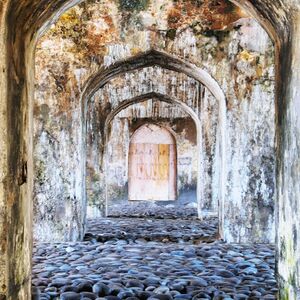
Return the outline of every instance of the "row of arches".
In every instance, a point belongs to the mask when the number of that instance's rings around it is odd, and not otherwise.
[[[4,203],[8,199],[7,216],[5,220],[5,229],[3,235],[11,237],[4,250],[4,255],[10,254],[6,266],[6,274],[8,278],[6,282],[8,299],[30,299],[30,282],[29,278],[30,270],[28,264],[30,253],[28,249],[32,239],[30,231],[31,221],[31,204],[32,159],[31,155],[32,139],[32,115],[30,101],[33,90],[33,86],[30,77],[33,71],[32,61],[34,45],[38,36],[36,32],[40,33],[48,28],[55,18],[76,2],[52,1],[51,4],[39,1],[23,2],[10,1],[5,4],[1,13],[6,15],[1,20],[2,27],[1,36],[4,57],[0,59],[3,72],[1,76],[1,84],[3,88],[4,100],[1,104],[1,110],[7,113],[9,123],[2,126],[7,131],[8,139],[5,135],[4,151],[8,156],[8,160],[1,161],[2,169],[8,174],[8,178],[5,182],[5,190]],[[280,132],[284,138],[289,127],[293,127],[294,116],[287,116],[287,111],[294,98],[287,97],[294,87],[288,85],[292,80],[286,79],[284,75],[290,68],[292,64],[291,56],[294,56],[293,64],[298,65],[297,54],[295,44],[290,43],[292,23],[294,26],[294,34],[299,31],[290,13],[296,5],[286,1],[277,2],[259,1],[254,3],[243,0],[239,5],[250,11],[261,23],[266,24],[265,28],[271,33],[277,47],[277,85],[278,91],[277,98],[278,106],[282,108],[279,114],[279,124],[285,124]],[[282,153],[282,161],[279,165],[279,174],[285,174],[283,153],[287,144],[283,144],[279,157]],[[282,191],[287,185],[280,181]],[[26,180],[28,184],[24,186]],[[28,173],[24,170],[28,169]]]
[[[112,65],[104,70],[99,71],[93,78],[88,80],[86,86],[83,90],[82,99],[90,99],[96,91],[102,88],[115,77],[125,73],[155,65],[178,72],[183,73],[194,79],[205,86],[217,100],[219,109],[218,116],[218,124],[219,148],[219,164],[221,168],[219,175],[219,206],[218,213],[220,221],[219,231],[223,238],[223,227],[222,223],[224,211],[223,211],[225,192],[226,171],[225,168],[226,163],[225,161],[226,143],[225,139],[226,121],[226,103],[224,94],[217,83],[208,73],[193,65],[167,54],[152,50],[148,52]],[[178,99],[174,99],[160,93],[154,91],[145,94],[139,95],[130,99],[125,99],[107,115],[104,126],[104,146],[107,142],[109,124],[118,113],[129,106],[147,99],[155,98],[163,102],[177,105],[191,117],[195,123],[197,132],[197,138],[198,152],[202,153],[203,141],[202,127],[200,117],[189,105]],[[199,218],[203,218],[204,197],[206,197],[202,182],[205,176],[203,162],[198,154],[198,169],[197,192],[198,214]],[[86,124],[86,117],[88,104],[88,100],[83,101],[83,124]],[[84,125],[82,135],[84,140],[86,136],[86,129]],[[82,145],[86,148],[86,140]],[[83,153],[87,150],[83,148]],[[86,163],[84,160],[84,168]]]

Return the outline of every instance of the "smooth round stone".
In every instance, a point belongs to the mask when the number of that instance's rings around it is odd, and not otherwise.
[[[63,286],[60,290],[60,292],[67,292],[71,291],[72,292],[76,292],[76,293],[78,292],[78,288],[77,286],[67,285],[68,286]]]
[[[56,292],[47,292],[47,294],[48,296],[53,298],[58,297],[60,293]]]
[[[109,285],[109,294],[112,295],[116,296],[122,291],[123,291],[124,288],[122,286],[115,284],[111,284],[113,285]]]
[[[155,295],[147,299],[151,300],[152,298],[152,300],[156,299],[161,300],[172,300],[172,297],[170,295],[166,294],[155,294]]]
[[[79,300],[81,299],[81,295],[77,293],[73,292],[65,292],[60,295],[60,300]]]
[[[176,284],[170,284],[169,286],[170,290],[174,290],[180,292],[184,291],[185,287],[184,285],[179,283],[178,284],[174,283]]]
[[[227,283],[230,284],[237,285],[241,283],[242,279],[238,277],[232,277],[230,278],[225,278],[227,279],[223,281]]]
[[[237,300],[247,300],[249,298],[248,295],[242,294],[236,294],[234,298]]]
[[[165,294],[169,293],[170,289],[168,287],[164,286],[161,286],[157,288],[153,291],[155,294]]]
[[[217,285],[219,284],[223,284],[224,282],[224,278],[223,278],[220,276],[212,275],[214,276],[210,276],[209,279],[210,281]]]
[[[59,267],[60,272],[61,271],[63,271],[67,272],[71,270],[73,268],[69,265],[66,264]]]
[[[93,293],[94,293],[99,296],[104,296],[108,295],[110,290],[108,286],[106,284],[102,283],[97,283],[93,285],[92,289]]]
[[[232,272],[225,270],[218,270],[216,273],[216,275],[226,278],[230,278],[235,276]]]
[[[245,269],[249,267],[251,267],[255,268],[255,265],[253,263],[245,261],[241,262],[236,263],[235,267],[239,269]]]
[[[262,296],[262,293],[259,292],[255,290],[251,292],[250,296],[253,297],[258,297],[258,298]]]
[[[79,293],[82,292],[93,292],[93,286],[92,282],[83,282],[77,285],[77,289]]]
[[[55,287],[47,287],[47,289],[46,287],[44,291],[47,292],[57,292],[58,289]]]
[[[150,277],[148,278],[143,281],[143,283],[146,287],[151,286],[156,286],[160,284],[160,278],[154,277]]]
[[[47,266],[46,265],[45,270],[51,272],[56,270],[58,268],[54,266]]]
[[[130,291],[121,291],[117,296],[121,299],[125,299],[129,297],[134,297],[134,293]]]
[[[49,287],[53,287],[51,286],[59,288],[64,286],[67,285],[68,285],[72,282],[68,279],[62,278],[58,278],[54,280],[49,284]]]
[[[170,291],[169,294],[174,298],[176,296],[182,294],[180,292],[176,291],[172,290],[174,291]]]
[[[207,281],[201,278],[198,278],[198,279],[190,281],[190,285],[192,286],[203,287],[207,287],[208,285]]]
[[[82,297],[94,300],[98,297],[96,295],[90,292],[81,292],[80,294]]]
[[[130,280],[126,283],[126,287],[138,287],[144,289],[144,286],[140,281],[136,280]]]
[[[177,295],[173,298],[176,299],[182,299],[180,300],[187,299],[188,300],[193,298],[191,294],[181,294]]]
[[[153,293],[145,291],[140,291],[142,292],[139,292],[137,296],[138,296],[139,299],[144,300],[148,299],[149,298],[153,295]]]
[[[252,267],[248,267],[244,269],[241,271],[241,273],[249,275],[256,275],[258,271],[256,268]]]
[[[193,296],[192,300],[205,299],[211,299],[210,295],[204,292],[201,292],[199,293],[194,296]]]

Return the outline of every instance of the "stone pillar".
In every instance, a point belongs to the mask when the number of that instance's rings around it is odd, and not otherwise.
[[[279,105],[279,130],[280,130],[278,175],[277,180],[278,189],[277,236],[277,266],[279,281],[281,289],[281,295],[280,299],[300,299],[300,10],[294,13],[290,43],[282,52],[282,56],[280,60],[282,64],[281,75],[282,80],[284,80],[282,88],[282,96]]]

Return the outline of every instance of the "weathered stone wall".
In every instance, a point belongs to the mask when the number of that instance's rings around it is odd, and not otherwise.
[[[0,88],[1,92],[0,105],[0,113],[1,117],[0,124],[0,170],[1,168],[0,177],[0,299],[4,299],[6,293],[7,283],[7,272],[6,267],[7,259],[6,261],[7,251],[7,224],[8,220],[7,211],[7,203],[5,183],[5,179],[8,174],[7,158],[8,140],[7,132],[6,128],[7,124],[7,109],[6,96],[7,98],[6,89],[6,78],[7,74],[6,63],[6,45],[5,45],[7,33],[5,29],[4,22],[6,14],[6,5],[3,3],[0,7],[0,69],[4,71],[0,73]]]
[[[227,236],[229,241],[239,240],[246,241],[250,235],[252,241],[266,242],[275,240],[274,218],[275,176],[275,123],[274,64],[274,56],[270,55],[272,48],[267,34],[253,24],[248,23],[242,30],[240,43],[247,49],[239,53],[239,59],[235,60],[232,72],[235,78],[231,87],[235,94],[236,98],[227,97],[232,99],[228,105],[232,107],[228,111],[228,136],[227,151],[228,185],[227,195],[230,204],[225,205],[225,224],[224,228],[230,232]],[[239,218],[243,225],[231,227],[230,222],[232,218]],[[230,46],[234,48],[238,45],[233,42]]]
[[[71,217],[61,216],[55,219],[57,224],[59,218],[66,220],[67,232],[77,231],[77,220],[83,220],[81,215],[73,221],[71,215],[86,202],[80,191],[84,172],[82,168],[78,169],[81,164],[81,144],[82,140],[79,116],[83,114],[80,98],[86,80],[103,66],[108,66],[113,63],[153,48],[182,58],[204,69],[218,81],[227,98],[227,151],[226,157],[228,174],[225,209],[225,238],[230,241],[274,241],[274,169],[272,165],[274,161],[274,56],[272,43],[262,28],[253,19],[240,19],[243,13],[232,5],[225,2],[221,8],[205,2],[202,6],[194,2],[186,8],[180,1],[176,3],[166,0],[160,6],[150,1],[143,6],[124,5],[116,2],[95,2],[83,3],[66,12],[51,29],[39,42],[36,53],[36,100],[35,111],[39,112],[45,103],[49,106],[49,122],[43,130],[47,130],[58,141],[57,157],[64,157],[65,163],[61,165],[58,158],[52,167],[52,175],[47,174],[46,185],[55,186],[57,182],[65,182],[63,200],[59,193],[46,198],[53,199],[57,207],[70,197],[73,210],[64,209]],[[36,167],[40,166],[40,161],[47,161],[45,155],[40,155],[36,152]],[[41,124],[36,124],[36,137],[41,136]],[[207,13],[206,5],[213,14]],[[59,174],[61,179],[56,178],[53,174]],[[251,147],[256,150],[250,152]],[[245,211],[242,215],[241,208]]]
[[[286,92],[285,99],[287,100],[280,104],[281,110],[280,115],[282,118],[281,129],[282,136],[280,140],[280,153],[278,173],[278,213],[277,236],[278,262],[279,282],[281,286],[281,299],[300,299],[300,197],[299,199],[300,191],[300,151],[300,90],[299,86],[300,78],[300,55],[299,51],[300,47],[300,9],[294,16],[293,27],[293,38],[291,43],[286,50],[282,59],[282,63],[283,73],[287,80],[284,90]]]
[[[0,58],[1,70],[0,75],[1,93],[0,110],[7,112],[8,116],[13,115],[19,125],[21,119],[32,119],[26,108],[31,99],[29,95],[34,86],[28,86],[28,81],[32,81],[31,71],[32,61],[26,58],[34,51],[30,46],[34,44],[32,34],[43,25],[46,29],[54,15],[59,15],[68,6],[63,6],[69,1],[55,0],[50,2],[37,0],[25,1],[6,0],[1,2],[0,7],[1,21],[1,53]],[[30,299],[28,273],[22,273],[21,277],[13,276],[16,269],[22,270],[25,265],[29,265],[29,260],[22,250],[27,249],[29,239],[17,238],[17,232],[22,231],[26,236],[30,235],[30,228],[24,221],[24,214],[30,214],[29,198],[20,196],[16,189],[16,182],[10,185],[6,184],[7,189],[3,195],[3,202],[13,204],[20,201],[20,206],[15,206],[13,210],[9,207],[7,215],[7,226],[0,229],[2,235],[10,239],[8,246],[11,258],[6,265],[7,275],[12,274],[8,281],[0,279],[2,288],[8,283],[6,297],[11,300],[17,299],[24,300]],[[299,55],[297,48],[285,43],[289,36],[290,27],[293,23],[291,19],[295,10],[300,8],[298,0],[284,0],[280,1],[268,0],[258,0],[252,1],[242,0],[237,2],[246,9],[258,17],[261,22],[266,25],[275,38],[285,46],[278,63],[278,68],[288,58],[294,61],[295,69],[291,72],[290,65],[284,67],[279,85],[283,87],[280,102],[284,103],[289,99],[293,99],[288,103],[296,103],[296,98],[287,95],[293,90],[293,86],[288,75],[298,74],[299,62]],[[2,140],[4,147],[17,152],[25,130],[19,126],[9,127],[4,118],[0,118],[3,127],[2,136],[8,131],[12,139],[7,141],[4,135]],[[286,118],[285,106],[283,106],[279,125],[283,137],[288,135],[284,133],[290,129],[282,125],[281,121],[285,120],[293,122],[298,115],[295,110],[295,116]],[[10,154],[8,160],[2,159],[0,168],[4,173],[8,166],[15,167],[19,164]],[[9,169],[7,176],[14,177],[16,173]],[[291,185],[283,187],[282,191],[287,194]],[[281,168],[281,177],[286,177],[285,169]],[[283,257],[282,266],[289,266]],[[294,201],[299,203],[299,196],[295,195]],[[288,145],[282,144],[283,154]],[[293,216],[298,217],[294,210],[289,218]],[[8,6],[8,18],[4,15]],[[297,175],[293,173],[295,177],[294,182],[298,182]],[[286,234],[283,227],[281,237]],[[294,293],[289,299],[296,299]],[[292,36],[296,36],[297,32],[291,32]],[[28,164],[28,169],[32,168],[32,164]],[[7,82],[10,82],[9,89],[7,89]],[[279,273],[284,274],[282,267]],[[290,122],[285,122],[288,127]],[[4,48],[9,49],[7,53]],[[29,94],[24,91],[29,90]],[[30,44],[28,41],[30,36]],[[284,160],[283,156],[280,160]]]

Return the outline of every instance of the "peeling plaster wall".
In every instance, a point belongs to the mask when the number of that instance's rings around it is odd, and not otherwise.
[[[61,111],[55,116],[51,115],[51,110],[48,105],[44,103],[35,110],[35,133],[35,142],[34,159],[35,163],[34,202],[34,235],[37,240],[42,241],[49,240],[50,236],[52,241],[69,240],[76,240],[81,237],[82,227],[82,187],[81,174],[82,170],[78,166],[80,163],[80,149],[74,146],[81,137],[80,110],[72,111],[69,116],[67,112]]]
[[[283,117],[281,131],[283,134],[280,142],[281,150],[279,163],[278,190],[278,220],[277,247],[278,251],[277,256],[279,277],[279,281],[281,288],[281,299],[300,299],[300,89],[299,85],[300,79],[300,71],[299,67],[300,63],[300,8],[293,22],[293,31],[294,35],[291,43],[286,50],[284,55],[282,68],[284,73],[287,77],[286,94],[286,102],[281,104],[283,109],[281,113]]]
[[[67,168],[57,160],[52,169],[55,174],[60,174],[62,182],[68,176],[63,199],[57,194],[52,197],[57,204],[64,203],[67,198],[74,199],[74,207],[81,207],[85,204],[84,198],[80,192],[83,170],[78,170],[81,159],[79,146],[82,140],[79,129],[81,112],[80,96],[85,81],[102,66],[108,66],[117,61],[153,48],[163,52],[167,52],[187,60],[204,69],[218,81],[227,98],[227,169],[228,173],[225,209],[225,238],[229,241],[245,242],[250,241],[274,241],[274,192],[275,188],[274,161],[274,53],[272,43],[261,27],[252,18],[240,19],[245,14],[233,6],[225,8],[226,2],[217,12],[213,6],[208,9],[213,13],[206,13],[205,6],[211,2],[206,3],[200,8],[193,3],[188,9],[188,14],[184,13],[185,8],[182,2],[174,3],[168,0],[164,0],[160,7],[149,1],[146,6],[130,7],[107,1],[83,3],[73,8],[63,15],[40,40],[36,53],[36,96],[35,111],[40,111],[42,104],[49,105],[49,123],[45,129],[58,140],[59,155],[68,153]],[[55,185],[57,180],[48,173],[47,185]],[[47,161],[47,156],[35,154],[37,165],[41,161]],[[36,123],[36,137],[42,137],[41,124]],[[70,219],[64,231],[72,232],[73,223]],[[55,124],[65,123],[66,130],[61,131]],[[240,214],[241,208],[245,208],[245,213]],[[78,220],[83,220],[84,216],[80,216]],[[73,210],[65,210],[71,214]]]
[[[162,102],[156,99],[151,99],[138,104],[133,104],[116,115],[109,127],[109,134],[105,148],[105,159],[103,160],[98,146],[100,141],[91,138],[95,131],[92,127],[89,126],[87,152],[87,181],[88,207],[88,217],[103,216],[107,193],[108,206],[128,201],[128,154],[130,139],[135,130],[144,124],[153,122],[171,130],[175,137],[177,142],[177,201],[171,203],[177,205],[182,205],[192,202],[196,202],[197,170],[197,146],[196,127],[194,121],[180,107]],[[91,118],[96,115],[91,114]],[[94,119],[93,124],[97,123]],[[105,181],[107,186],[105,190]],[[97,105],[93,110],[97,109]]]

